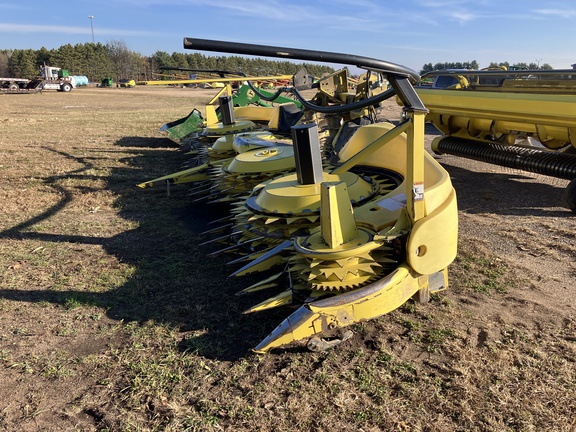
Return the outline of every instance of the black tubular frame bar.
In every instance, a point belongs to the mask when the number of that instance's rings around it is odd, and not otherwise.
[[[312,50],[250,44],[235,42],[193,38],[186,37],[183,44],[185,49],[204,51],[223,52],[238,54],[280,58],[351,65],[356,67],[385,75],[398,96],[406,108],[421,111],[427,111],[412,86],[420,82],[420,75],[411,69],[397,64],[373,58],[347,54]]]

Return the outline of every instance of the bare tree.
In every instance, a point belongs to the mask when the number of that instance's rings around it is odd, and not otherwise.
[[[9,59],[11,52],[9,51],[4,50],[0,51],[0,77],[8,77],[9,75]]]
[[[106,48],[113,70],[114,77],[116,80],[121,79],[127,79],[132,78],[133,72],[133,66],[132,62],[133,58],[132,52],[126,46],[125,42],[121,41],[108,41],[106,44]]]

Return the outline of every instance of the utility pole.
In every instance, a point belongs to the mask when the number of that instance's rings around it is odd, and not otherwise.
[[[93,24],[93,20],[94,16],[89,16],[88,18],[90,19],[91,27],[92,40],[93,44],[95,43],[94,32]]]
[[[536,59],[537,64],[538,68],[539,70],[540,68],[540,61],[541,63],[542,59]]]
[[[94,16],[91,15],[87,17],[90,19],[91,29],[92,39],[92,43],[95,44],[94,31],[93,24],[93,20]],[[92,59],[91,64],[91,77],[90,77],[93,81],[95,73],[95,68],[93,63],[94,61],[94,59]]]

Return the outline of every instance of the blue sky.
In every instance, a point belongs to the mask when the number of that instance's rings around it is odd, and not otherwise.
[[[148,55],[160,50],[170,52],[190,52],[183,49],[183,37],[214,39],[346,53],[376,58],[407,66],[417,71],[426,63],[477,60],[482,68],[495,61],[548,63],[555,68],[569,68],[576,60],[576,2],[565,0],[404,0],[400,1],[370,0],[283,0],[126,0],[61,2],[41,0],[12,1],[0,0],[0,49],[55,48],[67,43],[92,42],[92,22],[95,42],[124,41],[129,49]],[[208,55],[221,55],[217,53],[204,53]]]

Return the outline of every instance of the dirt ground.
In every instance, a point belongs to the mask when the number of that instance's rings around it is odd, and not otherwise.
[[[282,314],[266,313],[260,319],[240,313],[255,301],[233,295],[237,288],[228,278],[227,258],[209,260],[203,232],[212,216],[187,196],[186,188],[173,187],[170,198],[163,189],[139,190],[136,183],[181,169],[184,155],[157,130],[164,123],[179,118],[206,101],[215,92],[186,89],[78,89],[68,94],[0,95],[0,395],[0,431],[205,431],[295,430],[326,431],[576,431],[576,389],[576,216],[563,205],[562,195],[568,182],[446,155],[434,155],[450,175],[459,200],[459,253],[450,270],[450,287],[424,306],[411,302],[387,316],[353,327],[354,337],[328,353],[312,353],[294,347],[259,356],[248,351],[279,323]],[[382,117],[397,121],[401,109],[391,100],[379,111]],[[438,132],[427,124],[426,148]]]
[[[518,302],[540,303],[562,314],[575,314],[576,304],[569,294],[576,274],[576,217],[566,206],[563,197],[568,181],[448,155],[435,155],[430,149],[431,141],[441,134],[430,124],[426,124],[426,147],[449,173],[458,196],[460,238],[469,246],[484,248],[515,269],[530,281],[530,289],[519,292]],[[397,108],[392,104],[387,104],[382,110],[382,117],[398,118]]]

